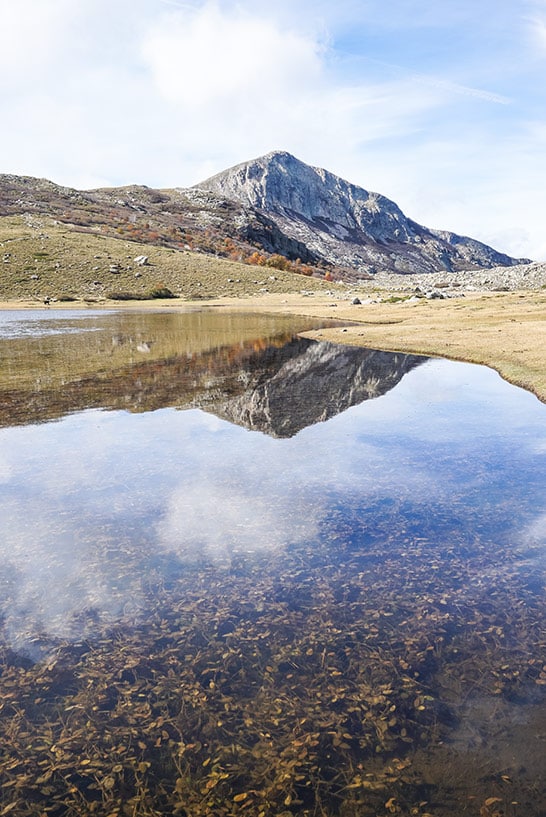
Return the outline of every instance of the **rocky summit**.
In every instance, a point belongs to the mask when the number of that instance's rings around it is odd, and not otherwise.
[[[408,273],[456,272],[527,263],[529,259],[514,259],[478,241],[449,232],[429,229],[408,218],[394,202],[379,193],[370,192],[323,169],[309,166],[287,152],[275,151],[257,159],[240,164],[205,180],[194,188],[237,203],[267,216],[286,237],[306,247],[309,255],[358,275],[375,274],[381,271]]]

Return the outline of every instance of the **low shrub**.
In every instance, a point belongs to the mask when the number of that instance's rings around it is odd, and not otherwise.
[[[124,301],[135,300],[139,301],[155,299],[159,299],[176,298],[177,296],[167,287],[163,285],[158,285],[146,293],[140,293],[121,291],[114,291],[107,294],[106,297],[111,300]]]
[[[147,297],[154,299],[161,299],[174,298],[176,297],[169,288],[164,285],[160,284],[151,289]]]
[[[120,292],[111,292],[106,295],[106,297],[111,300],[123,301],[136,300],[148,300],[150,296],[142,293]]]

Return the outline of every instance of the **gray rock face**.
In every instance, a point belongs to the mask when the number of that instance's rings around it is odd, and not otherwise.
[[[274,152],[255,160],[243,163],[220,173],[201,183],[195,187],[265,212],[284,234],[306,246],[310,253],[339,266],[353,268],[361,274],[387,270],[395,272],[415,273],[484,268],[525,263],[528,259],[513,259],[475,240],[448,232],[428,229],[407,218],[396,204],[381,194],[367,191],[323,169],[311,167],[285,152]]]

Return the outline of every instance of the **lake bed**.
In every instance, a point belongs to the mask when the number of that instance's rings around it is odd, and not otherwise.
[[[2,622],[2,806],[20,814],[316,815],[539,815],[543,813],[546,668],[544,570],[546,535],[546,406],[484,367],[317,342],[297,337],[318,324],[302,319],[213,314],[205,310],[188,313],[71,313],[10,316],[0,326],[0,478]]]

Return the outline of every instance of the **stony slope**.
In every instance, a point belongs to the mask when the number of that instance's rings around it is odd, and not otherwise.
[[[201,190],[189,189],[158,190],[141,185],[83,191],[57,185],[45,179],[4,174],[0,174],[0,216],[51,217],[73,229],[99,232],[104,235],[179,249],[192,250],[243,261],[257,250],[270,254],[279,253],[290,259],[298,258],[304,263],[314,264],[318,259],[300,242],[283,233],[265,213],[231,200]]]
[[[383,289],[394,290],[411,290],[415,288],[425,291],[436,291],[446,294],[459,292],[488,291],[538,290],[546,288],[546,262],[534,262],[509,266],[501,266],[478,270],[467,270],[449,273],[432,273],[425,275],[410,274],[402,276],[388,272],[382,272],[374,276],[374,284]]]
[[[336,265],[352,268],[361,273],[375,274],[380,271],[423,273],[508,266],[528,260],[514,259],[472,239],[449,232],[428,229],[407,218],[397,205],[386,197],[354,185],[323,169],[308,166],[288,153],[278,151],[228,169],[199,184],[197,188],[257,210],[272,220],[284,234],[305,245],[312,254]]]

